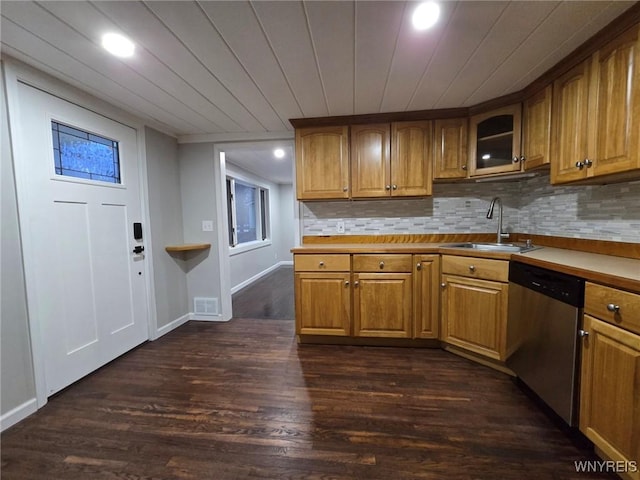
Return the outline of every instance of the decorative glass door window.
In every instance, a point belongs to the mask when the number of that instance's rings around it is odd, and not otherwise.
[[[117,184],[121,184],[118,142],[113,140],[78,129],[52,120],[52,130],[55,173],[59,175]]]

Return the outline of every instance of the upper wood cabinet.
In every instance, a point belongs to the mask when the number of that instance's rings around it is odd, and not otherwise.
[[[640,50],[639,27],[635,26],[599,50],[590,58],[575,67],[554,81],[553,118],[551,180],[553,184],[581,181],[592,183],[629,178],[640,169],[640,68]]]
[[[351,160],[351,198],[370,198],[410,196],[425,196],[431,194],[431,166],[433,146],[432,122],[401,122],[386,124],[352,125],[350,138]]]
[[[526,171],[550,165],[551,125],[552,85],[548,85],[547,87],[536,94],[526,99],[523,104],[522,152],[521,158],[522,168]]]
[[[434,153],[434,166],[433,179],[455,179],[467,177],[468,151],[468,118],[455,118],[453,119],[437,120],[434,122],[435,126],[434,142],[435,146]]]
[[[312,200],[349,198],[349,139],[347,126],[340,126],[336,127],[325,127],[296,129],[296,167],[297,199],[302,200]]]

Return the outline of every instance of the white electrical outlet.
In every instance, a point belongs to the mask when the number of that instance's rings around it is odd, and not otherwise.
[[[344,221],[338,221],[336,225],[337,233],[345,233],[345,225]]]
[[[209,220],[203,220],[202,223],[202,231],[209,232],[213,231],[213,221]]]

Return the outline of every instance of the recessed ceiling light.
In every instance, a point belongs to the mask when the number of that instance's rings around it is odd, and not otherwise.
[[[280,148],[276,148],[273,153],[276,158],[284,158],[285,154],[284,150]]]
[[[420,30],[425,30],[433,26],[438,20],[440,13],[440,7],[437,3],[430,1],[419,4],[414,11],[412,18],[412,22],[415,29]]]
[[[130,57],[134,54],[135,49],[135,45],[132,41],[120,34],[114,33],[108,33],[103,35],[102,40],[102,47],[115,56],[123,58]]]

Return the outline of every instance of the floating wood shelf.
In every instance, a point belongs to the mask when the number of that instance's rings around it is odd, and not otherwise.
[[[209,243],[195,243],[193,244],[170,245],[165,247],[165,250],[170,253],[177,252],[183,252],[203,250],[209,249],[212,245]]]

